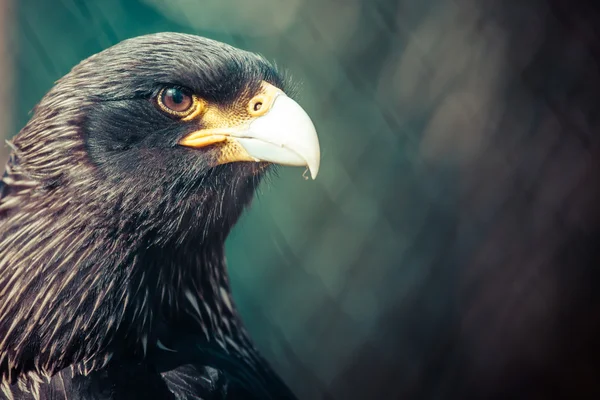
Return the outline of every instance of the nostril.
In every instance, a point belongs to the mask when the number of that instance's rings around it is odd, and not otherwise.
[[[248,112],[251,116],[256,117],[263,115],[267,111],[269,102],[268,103],[268,98],[266,98],[264,94],[260,94],[251,99],[248,104],[248,109],[247,107]]]

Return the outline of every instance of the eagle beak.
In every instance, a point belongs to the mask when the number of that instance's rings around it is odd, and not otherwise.
[[[241,161],[269,162],[289,166],[299,166],[308,167],[312,178],[315,179],[318,173],[320,161],[320,149],[316,130],[310,118],[300,105],[279,90],[271,96],[269,109],[263,114],[244,125],[228,128],[205,129],[193,132],[182,139],[178,144],[198,148],[218,143],[221,147],[221,151],[217,161],[218,164]]]
[[[312,178],[315,179],[318,173],[320,161],[320,148],[316,130],[310,118],[300,105],[282,93],[276,96],[270,110],[263,116],[259,117],[253,121],[245,132],[237,132],[233,135],[250,156],[254,157],[261,161],[266,161],[282,165],[295,166],[305,166],[309,168]]]

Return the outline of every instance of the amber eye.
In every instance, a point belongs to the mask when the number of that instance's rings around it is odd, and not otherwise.
[[[195,110],[198,105],[197,99],[193,96],[188,94],[182,89],[175,87],[169,87],[161,90],[157,98],[157,103],[164,112],[180,117],[185,117],[191,114]]]

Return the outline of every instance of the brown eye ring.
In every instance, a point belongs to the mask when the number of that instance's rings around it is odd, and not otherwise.
[[[201,101],[194,95],[190,95],[183,90],[177,87],[164,87],[159,93],[156,99],[159,107],[162,111],[173,116],[185,119],[191,115],[196,113],[201,107]]]

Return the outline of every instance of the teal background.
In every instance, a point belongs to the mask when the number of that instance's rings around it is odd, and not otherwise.
[[[235,300],[257,345],[302,399],[418,399],[465,398],[465,392],[483,397],[515,392],[524,398],[545,398],[596,387],[598,349],[590,344],[599,326],[596,309],[600,304],[592,288],[598,277],[587,263],[597,229],[599,196],[597,118],[598,90],[597,46],[590,38],[598,25],[586,9],[560,1],[417,0],[222,0],[12,0],[4,19],[9,78],[3,79],[9,138],[28,122],[29,111],[59,77],[84,58],[129,37],[165,30],[194,33],[260,53],[284,67],[301,83],[298,100],[315,122],[321,140],[322,162],[317,181],[304,181],[301,169],[282,168],[279,176],[263,184],[251,210],[244,216],[226,243]]]

